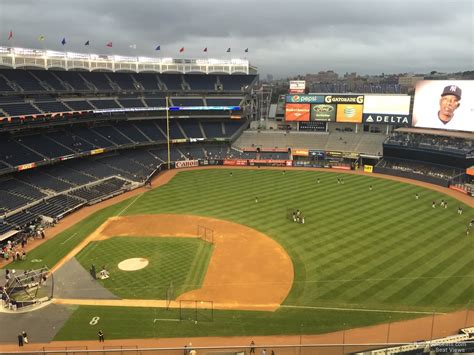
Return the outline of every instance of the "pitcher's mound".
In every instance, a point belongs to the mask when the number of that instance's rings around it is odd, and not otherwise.
[[[124,271],[134,271],[142,269],[146,267],[149,263],[148,259],[142,258],[132,258],[121,261],[118,265],[118,268]]]

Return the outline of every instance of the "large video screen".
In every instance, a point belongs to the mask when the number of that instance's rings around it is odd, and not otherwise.
[[[474,81],[452,80],[441,80],[439,81],[421,81],[417,83],[416,87],[413,111],[413,126],[417,127],[441,129],[467,131],[474,132]]]

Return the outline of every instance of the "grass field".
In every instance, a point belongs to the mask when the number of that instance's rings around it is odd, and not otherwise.
[[[303,308],[282,308],[273,313],[259,312],[215,311],[214,322],[201,322],[198,327],[187,323],[154,323],[155,313],[166,311],[158,310],[88,307],[79,307],[58,335],[58,339],[91,339],[97,335],[87,327],[78,333],[78,325],[88,323],[93,316],[100,316],[110,338],[165,336],[280,334],[318,333],[421,316],[414,313],[388,313],[396,310],[409,311],[442,312],[469,307],[474,293],[474,239],[465,235],[467,223],[474,217],[472,209],[447,196],[434,191],[394,181],[359,175],[347,175],[330,172],[290,170],[283,174],[281,170],[238,170],[216,169],[180,172],[170,183],[143,195],[132,204],[133,198],[102,210],[30,253],[29,258],[39,258],[51,266],[109,217],[120,213],[124,215],[163,213],[192,214],[230,220],[256,229],[275,239],[286,249],[294,264],[295,274],[294,285],[284,304]],[[300,208],[306,217],[305,225],[295,224],[286,218],[287,208]],[[332,307],[386,310],[387,312],[364,312],[308,308],[303,307]],[[432,208],[431,203],[443,199],[448,202],[449,209]],[[461,217],[456,211],[458,206],[463,206],[465,212]],[[21,262],[17,268],[32,267],[26,262]],[[337,178],[343,176],[344,184],[337,184]],[[419,193],[421,199],[415,200],[415,193]],[[266,292],[263,287],[255,292]]]
[[[110,279],[97,281],[113,293],[121,298],[128,299],[136,298],[143,299],[167,299],[167,289],[172,289],[175,296],[191,290],[200,288],[212,253],[212,245],[199,239],[179,238],[159,238],[115,237],[104,241],[92,242],[75,257],[87,271],[93,263],[99,268],[104,264],[110,273]],[[137,256],[148,259],[149,264],[146,268],[132,272],[121,271],[118,267],[118,263],[128,258]]]

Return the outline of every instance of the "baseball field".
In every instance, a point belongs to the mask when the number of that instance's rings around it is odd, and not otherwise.
[[[114,296],[110,302],[93,302],[93,292],[84,300],[59,300],[70,307],[72,314],[56,335],[55,340],[79,340],[96,339],[98,324],[106,333],[108,339],[165,337],[317,334],[471,308],[474,291],[474,235],[465,233],[469,222],[474,217],[473,208],[441,192],[409,184],[363,175],[341,174],[325,171],[246,169],[204,169],[178,172],[168,183],[101,210],[31,251],[26,261],[13,264],[18,269],[34,268],[33,259],[56,270],[72,259],[77,260],[87,274],[92,264],[99,270],[103,264],[110,274],[110,278],[95,281]],[[123,270],[118,264],[129,259],[146,260],[146,266],[132,271]],[[292,212],[298,210],[304,217],[304,223],[293,222]],[[439,206],[443,199],[448,208]]]

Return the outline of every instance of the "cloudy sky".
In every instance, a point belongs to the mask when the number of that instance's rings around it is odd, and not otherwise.
[[[384,73],[474,70],[474,0],[231,0],[132,0],[0,0],[0,45],[108,54],[195,58],[248,58],[262,75],[271,74],[278,78],[332,69],[340,74],[355,71],[362,74]],[[113,41],[113,48],[104,47],[108,41]],[[45,35],[44,43],[37,40],[39,35]],[[7,41],[9,30],[13,31],[13,38]],[[61,41],[64,36],[67,42],[63,48]],[[161,45],[161,51],[154,51],[157,45]],[[83,46],[88,39],[91,47]],[[186,47],[183,53],[179,53],[180,47]],[[202,51],[205,47],[209,48],[207,54]],[[225,53],[230,46],[232,53]],[[129,45],[137,45],[133,50]]]

